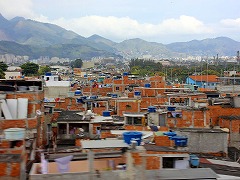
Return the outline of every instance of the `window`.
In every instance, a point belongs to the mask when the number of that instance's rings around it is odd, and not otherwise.
[[[142,118],[140,117],[135,117],[134,120],[134,125],[141,125],[142,123]]]
[[[142,118],[140,117],[127,117],[126,124],[131,125],[141,125],[142,123]]]
[[[128,110],[132,109],[131,105],[126,105],[126,110]]]
[[[127,117],[126,124],[131,125],[133,124],[132,118],[131,117]]]
[[[120,89],[117,85],[116,90],[116,91],[120,91],[118,90]]]

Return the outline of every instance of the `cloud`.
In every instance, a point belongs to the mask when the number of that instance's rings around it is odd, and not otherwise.
[[[158,24],[144,23],[140,23],[136,20],[132,19],[128,17],[118,17],[110,16],[106,17],[98,16],[87,16],[68,20],[64,18],[60,18],[52,21],[51,22],[67,29],[72,30],[83,36],[87,37],[93,34],[98,34],[108,38],[112,38],[116,40],[120,40],[139,37],[140,38],[152,38],[156,36],[161,36],[182,35],[186,35],[203,34],[212,33],[212,29],[208,27],[202,22],[193,17],[183,15],[176,19],[172,18],[171,19],[167,19]]]
[[[10,19],[17,16],[26,17],[30,18],[35,16],[32,10],[31,10],[33,5],[31,0],[0,0],[0,11],[3,15],[5,17],[8,19]]]
[[[220,21],[222,22],[220,22],[224,27],[231,28],[240,28],[240,18],[236,18],[238,19],[224,19]]]

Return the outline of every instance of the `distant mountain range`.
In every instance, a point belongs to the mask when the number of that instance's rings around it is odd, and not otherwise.
[[[204,56],[204,55],[213,56],[217,54],[220,56],[235,56],[237,51],[240,50],[240,42],[238,42],[226,37],[221,37],[210,39],[205,39],[200,41],[196,40],[185,42],[179,42],[168,44],[164,44],[153,42],[148,42],[137,38],[128,40],[118,43],[112,41],[98,35],[94,35],[90,37],[86,38],[56,25],[34,21],[20,17],[16,17],[10,20],[5,19],[0,13],[0,54],[10,53],[17,55],[27,55],[33,58],[37,58],[41,56],[58,57],[76,59],[74,58],[90,59],[93,57],[109,57],[140,58],[144,56],[146,57],[150,56],[160,58],[180,57],[181,56],[195,55]]]

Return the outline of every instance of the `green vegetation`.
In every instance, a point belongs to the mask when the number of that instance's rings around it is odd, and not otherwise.
[[[20,66],[23,70],[23,74],[27,76],[32,75],[37,75],[39,69],[39,65],[31,62],[28,62]]]
[[[0,79],[5,79],[5,75],[4,71],[6,71],[8,66],[3,62],[0,62]]]
[[[229,64],[225,63],[219,64],[207,64],[206,62],[202,63],[203,62],[197,62],[193,64],[187,65],[182,65],[176,64],[172,60],[171,64],[174,64],[170,66],[162,66],[161,63],[155,63],[154,61],[148,60],[136,59],[132,59],[129,66],[130,66],[130,72],[133,74],[137,74],[143,77],[146,76],[151,76],[155,74],[158,74],[162,76],[165,76],[168,81],[172,81],[176,80],[181,83],[184,83],[187,77],[194,74],[199,75],[212,75],[223,76],[224,71],[235,71],[240,72],[240,66],[235,64]]]
[[[50,72],[51,70],[50,66],[40,66],[39,70],[38,71],[39,76],[40,75],[44,75],[46,72]]]
[[[81,59],[77,59],[71,63],[71,66],[74,68],[81,68],[83,63]]]
[[[158,62],[158,63],[153,62],[155,61],[150,60],[134,59],[132,59],[130,63],[131,73],[133,74],[137,74],[144,77],[145,76],[151,76],[155,74],[156,73],[160,73],[162,70],[162,64]]]

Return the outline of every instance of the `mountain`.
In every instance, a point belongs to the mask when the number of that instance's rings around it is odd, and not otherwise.
[[[64,43],[70,43],[78,40],[79,44],[85,44],[84,39],[85,41],[85,38],[71,31],[68,31],[63,28],[59,27],[59,26],[47,23],[43,23],[27,19],[20,17],[16,17],[10,20],[5,19],[1,14],[0,16],[0,32],[3,32],[0,36],[0,40],[7,40],[16,42],[21,44],[39,46],[47,46],[55,44]]]
[[[90,59],[97,56],[107,56],[120,57],[115,54],[116,50],[110,46],[105,43],[94,41],[90,39],[81,36],[71,31],[65,29],[56,25],[47,23],[43,23],[27,19],[20,17],[16,17],[10,20],[5,19],[0,13],[0,40],[4,42],[0,42],[0,52],[12,53],[16,55],[20,55],[25,53],[31,57],[44,56],[53,56],[75,58],[83,58]],[[7,43],[6,41],[16,42],[14,43]],[[14,48],[13,48],[8,44],[12,44]],[[20,46],[25,45],[27,46]]]
[[[116,49],[113,47],[116,43],[112,41],[102,37],[98,35],[95,34],[87,38],[93,45],[94,43],[94,47],[97,48],[111,52],[116,52]]]
[[[90,59],[93,57],[116,57],[121,58],[121,56],[102,50],[96,49],[92,47],[86,45],[72,44],[61,44],[53,45],[46,47],[37,47],[29,45],[23,45],[15,42],[9,41],[0,41],[0,54],[11,54],[23,56],[26,55],[32,58],[38,58],[41,56],[57,57],[75,59],[80,58],[78,57],[85,59]]]
[[[109,57],[140,58],[144,57],[151,58],[151,57],[158,58],[166,58],[188,56],[205,56],[203,55],[214,56],[217,54],[220,56],[235,56],[236,52],[240,49],[240,42],[238,42],[226,37],[220,37],[211,39],[197,40],[186,42],[179,42],[168,44],[164,44],[153,42],[149,42],[138,38],[126,40],[118,43],[112,41],[96,34],[86,38],[72,31],[67,30],[59,26],[52,24],[39,22],[21,17],[16,17],[10,20],[5,19],[0,13],[0,53],[11,53],[17,55],[27,55],[31,57],[37,58],[40,56],[77,58],[90,59],[97,56],[104,57]]]
[[[157,57],[162,58],[173,56],[176,54],[168,49],[166,46],[160,43],[152,42],[148,42],[144,40],[137,38],[136,39],[132,39],[126,40],[120,43],[114,45],[114,46],[119,52],[122,56],[131,58],[138,57],[142,57],[143,55],[147,56],[148,55]]]
[[[104,45],[113,46],[117,44],[117,43],[105,38],[100,36],[96,34],[93,35],[87,38],[91,41],[97,43],[106,44]]]
[[[15,42],[9,41],[0,41],[0,54],[12,54],[21,56],[28,55],[28,56],[33,57],[33,55],[31,47],[27,45],[22,45]]]
[[[194,40],[187,42],[181,42],[173,43],[166,45],[167,48],[172,51],[179,53],[184,53],[188,55],[202,56],[206,55],[207,56],[213,56],[218,54],[220,55],[235,56],[237,51],[239,51],[240,49],[240,42],[235,41],[227,37],[218,37],[216,38],[200,40]]]

